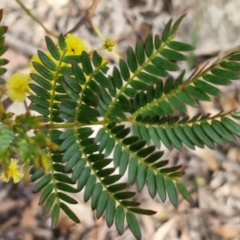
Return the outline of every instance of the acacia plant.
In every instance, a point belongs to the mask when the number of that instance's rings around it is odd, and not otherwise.
[[[139,193],[146,184],[152,199],[158,194],[163,203],[168,197],[173,205],[177,208],[179,194],[188,201],[192,202],[191,195],[181,181],[181,166],[168,166],[168,160],[162,159],[164,152],[160,149],[162,144],[170,149],[175,148],[182,151],[184,145],[192,150],[196,146],[214,148],[216,144],[223,145],[225,141],[235,142],[234,135],[240,135],[240,126],[230,118],[233,112],[227,113],[220,112],[215,115],[197,115],[189,119],[186,104],[198,108],[200,101],[211,101],[214,96],[218,97],[222,94],[216,86],[230,84],[232,80],[240,78],[240,53],[239,48],[233,50],[211,64],[198,68],[187,79],[183,70],[175,80],[170,73],[179,69],[177,62],[187,60],[185,53],[194,49],[191,45],[174,40],[179,25],[183,16],[173,23],[171,19],[166,25],[161,36],[150,34],[144,43],[138,42],[135,49],[129,48],[126,61],[121,59],[118,65],[109,71],[108,62],[101,57],[98,51],[88,51],[84,43],[73,35],[60,35],[56,45],[50,38],[46,37],[47,52],[39,51],[30,62],[30,74],[16,73],[6,81],[1,81],[1,96],[6,94],[14,101],[24,101],[26,96],[30,101],[25,114],[16,116],[5,110],[1,102],[0,115],[0,163],[2,168],[1,179],[7,182],[12,178],[16,184],[22,177],[36,183],[33,192],[41,192],[39,203],[44,205],[42,214],[52,213],[52,224],[56,226],[61,208],[74,222],[80,222],[75,213],[69,208],[69,204],[77,204],[77,200],[69,195],[83,190],[84,201],[90,201],[98,219],[104,214],[108,226],[115,224],[119,234],[123,234],[125,221],[137,240],[141,238],[141,231],[135,214],[154,214],[154,210],[142,209],[134,199],[136,193],[128,190],[128,186],[136,183]],[[3,26],[0,29],[0,57],[8,49],[4,44],[4,35],[8,28]],[[115,43],[107,39],[102,47],[111,51]],[[0,75],[6,71],[3,67],[8,60],[0,58]],[[128,179],[126,183],[119,181],[127,171]],[[101,127],[95,134],[94,126]],[[21,165],[24,173],[19,170]],[[29,134],[33,129],[35,133]],[[40,114],[34,114],[32,110]]]

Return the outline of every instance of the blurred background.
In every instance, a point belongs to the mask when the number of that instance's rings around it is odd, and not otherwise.
[[[93,29],[98,29],[104,38],[108,38],[116,42],[115,55],[106,51],[100,53],[113,64],[117,64],[119,56],[125,59],[128,46],[134,47],[137,41],[143,41],[150,32],[161,35],[164,27],[170,18],[176,19],[186,13],[185,17],[177,33],[176,39],[192,44],[196,47],[195,51],[189,54],[189,61],[180,63],[181,68],[186,68],[189,75],[196,66],[212,60],[240,44],[240,1],[232,0],[126,0],[101,0],[97,1],[89,0],[23,0],[24,4],[40,21],[47,29],[56,34],[65,33],[72,29],[85,16],[94,1],[96,7],[88,20],[78,28],[75,34],[83,40],[90,49],[97,49],[103,45],[103,41]],[[172,164],[182,164],[185,175],[183,179],[194,199],[193,205],[180,198],[179,206],[176,210],[169,201],[162,203],[158,196],[150,200],[146,187],[136,200],[143,202],[141,206],[158,212],[152,216],[139,216],[144,240],[240,240],[240,167],[239,138],[235,144],[227,143],[223,146],[216,146],[215,150],[198,148],[194,151],[186,149],[181,153],[175,149],[169,153],[166,149],[166,154]],[[88,203],[84,203],[81,192],[77,197],[79,204],[71,207],[79,217],[82,223],[76,225],[63,214],[60,218],[58,227],[52,230],[50,216],[42,216],[42,208],[38,205],[39,195],[32,195],[33,184],[27,185],[23,182],[17,185],[11,183],[5,184],[0,181],[0,240],[46,240],[51,239],[66,240],[130,240],[135,239],[128,229],[120,237],[114,226],[108,230],[104,218],[97,220]],[[0,0],[0,8],[4,9],[2,25],[8,25],[8,32],[5,39],[9,49],[4,56],[11,62],[6,66],[8,70],[4,76],[5,80],[16,71],[28,72],[28,64],[31,57],[39,49],[45,49],[44,37],[46,33],[42,27],[31,19],[21,8],[15,0]],[[239,109],[240,96],[239,79],[221,89],[224,95],[220,98],[213,98],[211,102],[202,103],[200,109],[188,108],[190,116],[200,112],[213,114],[219,111],[228,111],[232,109]],[[5,103],[9,110],[17,114],[25,112],[24,104],[12,104],[6,98]]]

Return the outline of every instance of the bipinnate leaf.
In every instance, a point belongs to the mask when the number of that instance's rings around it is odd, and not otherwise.
[[[39,61],[32,63],[35,70],[31,75],[29,86],[31,90],[29,109],[37,112],[44,117],[44,124],[40,121],[37,125],[53,142],[39,141],[39,146],[44,153],[51,157],[49,172],[42,168],[30,167],[31,181],[38,181],[33,189],[34,194],[42,191],[38,204],[44,204],[43,215],[52,210],[52,225],[56,226],[61,208],[75,223],[81,222],[68,204],[76,204],[77,200],[71,195],[84,189],[84,202],[91,200],[92,210],[96,210],[96,217],[100,218],[104,213],[109,228],[115,223],[118,233],[123,234],[125,220],[136,239],[141,239],[140,227],[135,214],[152,215],[155,211],[141,208],[135,198],[135,193],[127,188],[136,182],[139,193],[146,185],[151,198],[155,198],[157,193],[163,204],[168,197],[173,206],[178,207],[178,193],[190,203],[194,202],[191,195],[180,179],[184,175],[181,165],[168,166],[169,159],[162,159],[164,152],[159,150],[163,144],[168,149],[175,148],[181,152],[186,146],[191,149],[208,147],[213,149],[216,144],[224,145],[225,141],[234,142],[236,136],[240,136],[240,125],[228,117],[226,112],[213,115],[200,113],[190,118],[187,105],[198,108],[201,101],[210,101],[221,96],[220,85],[225,86],[240,78],[240,52],[237,48],[213,62],[197,68],[186,78],[184,69],[175,78],[172,72],[180,70],[178,62],[187,60],[187,52],[194,50],[191,45],[175,40],[176,32],[185,14],[174,22],[170,19],[164,28],[162,37],[149,33],[144,43],[138,42],[135,48],[129,48],[126,60],[120,59],[119,66],[114,66],[111,73],[106,61],[100,56],[98,51],[83,52],[75,56],[65,56],[68,44],[63,35],[59,36],[57,46],[50,38],[46,37],[47,52],[38,51]],[[0,127],[0,159],[7,159],[12,146],[18,145],[14,130],[10,130],[3,123]],[[0,27],[0,56],[8,49],[4,44],[4,37],[7,27]],[[4,59],[0,59],[0,75],[7,71],[2,67],[8,62]],[[121,183],[122,177],[128,170],[128,183]],[[231,114],[236,120],[240,119],[238,112]],[[51,148],[51,142],[59,146],[56,151]],[[24,130],[33,129],[25,121]],[[95,125],[99,126],[99,131],[94,130]],[[2,17],[2,11],[0,11],[0,21]]]

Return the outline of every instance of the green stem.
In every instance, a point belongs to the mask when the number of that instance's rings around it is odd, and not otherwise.
[[[20,6],[26,13],[30,18],[31,18],[43,28],[46,32],[48,34],[56,38],[58,38],[58,34],[57,36],[56,34],[52,32],[44,26],[42,22],[32,14],[30,10],[19,0],[16,0],[16,1]]]
[[[80,127],[87,126],[89,126],[94,125],[92,126],[102,125],[107,123],[109,123],[104,120],[100,121],[99,121],[88,123],[73,122],[69,123],[60,123],[58,124],[54,123],[50,123],[42,124],[34,128],[35,129],[59,129],[64,128],[64,129]]]

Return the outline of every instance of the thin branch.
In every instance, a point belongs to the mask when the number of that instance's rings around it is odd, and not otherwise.
[[[34,16],[31,12],[21,1],[22,0],[16,0],[16,1],[20,6],[26,13],[26,14],[36,22],[44,29],[46,33],[56,38],[58,38],[58,36],[54,33],[52,32],[44,26],[40,20]]]
[[[77,24],[65,34],[66,36],[66,34],[75,32],[89,20],[93,15],[95,11],[100,0],[94,0],[93,4],[90,7],[87,11],[83,18],[80,19],[78,23],[77,21]]]

